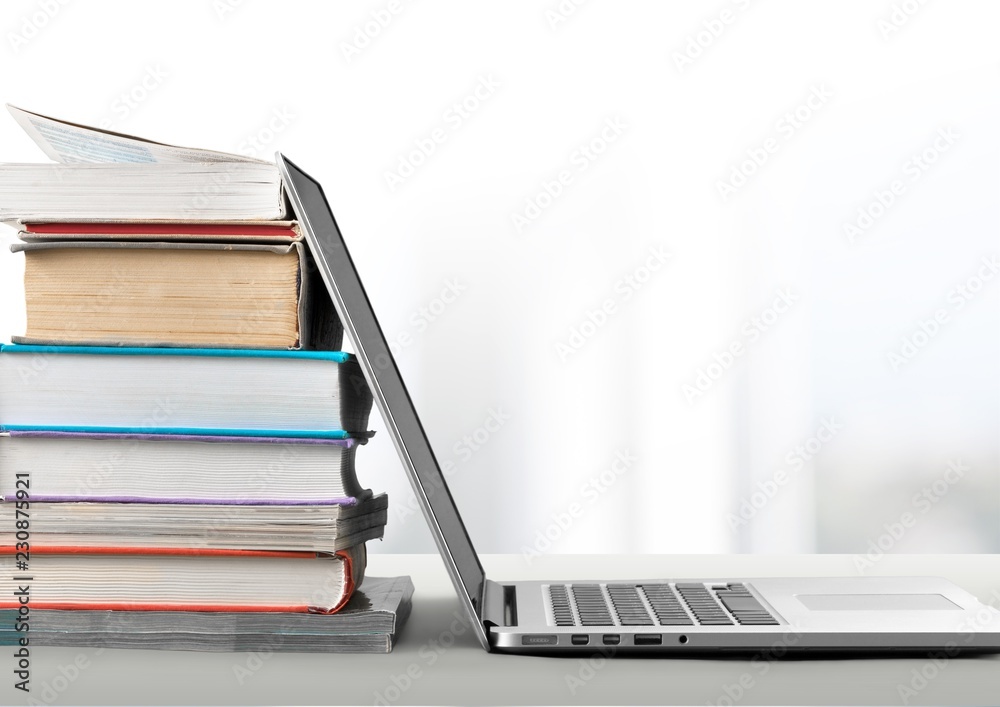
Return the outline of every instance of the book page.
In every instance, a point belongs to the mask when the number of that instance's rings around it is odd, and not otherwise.
[[[265,163],[265,161],[234,154],[194,148],[185,148],[158,143],[131,136],[67,122],[27,111],[8,104],[7,108],[14,118],[49,158],[57,162],[68,164],[79,163],[131,163],[238,162]]]

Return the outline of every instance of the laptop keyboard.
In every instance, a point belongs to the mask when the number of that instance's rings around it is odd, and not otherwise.
[[[765,608],[744,584],[663,583],[659,584],[575,584],[547,585],[544,589],[552,623],[557,626],[757,626],[779,625],[779,621]]]
[[[652,626],[654,623],[649,611],[639,594],[638,587],[630,585],[608,585],[607,588],[610,600],[622,626]]]
[[[549,600],[553,619],[556,626],[573,626],[577,625],[570,602],[566,585],[550,585],[548,588]]]
[[[777,621],[749,591],[744,584],[730,584],[726,588],[714,590],[715,595],[740,625],[778,625]]]
[[[659,625],[674,626],[684,626],[693,625],[692,618],[682,605],[679,598],[668,584],[653,584],[651,585],[641,585],[641,589],[647,598],[657,621]]]
[[[694,616],[699,625],[732,625],[733,621],[729,617],[726,611],[709,591],[704,584],[679,584],[675,585],[677,591]]]
[[[593,584],[591,585],[572,585],[571,590],[579,616],[581,625],[586,626],[605,626],[613,623],[607,602],[601,589],[600,585]]]

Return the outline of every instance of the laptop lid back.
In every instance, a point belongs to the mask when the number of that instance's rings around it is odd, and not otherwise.
[[[359,361],[365,378],[395,446],[464,609],[468,612],[473,630],[483,647],[490,649],[481,617],[485,586],[485,574],[412,402],[322,189],[318,183],[279,153],[276,158],[290,200],[301,229]]]

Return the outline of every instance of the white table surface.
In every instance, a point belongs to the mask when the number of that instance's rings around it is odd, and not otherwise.
[[[227,704],[683,704],[908,705],[1000,704],[1000,655],[955,658],[936,662],[929,657],[758,661],[746,659],[551,658],[487,654],[462,626],[458,603],[438,555],[369,555],[370,575],[411,574],[416,587],[413,612],[392,655],[367,655],[206,653],[37,647],[32,653],[32,698],[42,704]],[[791,556],[544,556],[529,563],[519,555],[487,555],[482,558],[490,579],[635,579],[655,577],[856,576],[852,555]],[[938,575],[946,577],[1000,608],[1000,556],[979,555],[913,556],[887,556],[865,573],[872,575]],[[30,704],[26,695],[13,689],[13,649],[0,649],[0,704]]]

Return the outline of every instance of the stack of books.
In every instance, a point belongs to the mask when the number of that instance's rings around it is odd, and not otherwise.
[[[388,499],[361,486],[355,472],[355,452],[369,440],[370,391],[354,356],[340,351],[343,330],[287,205],[275,164],[220,153],[172,147],[80,126],[11,108],[15,118],[57,164],[0,166],[0,219],[18,227],[21,242],[11,248],[23,256],[28,331],[0,349],[0,579],[17,590],[0,594],[0,644],[29,636],[32,644],[224,650],[388,651],[410,609],[410,578],[364,579],[367,542],[383,537]]]

